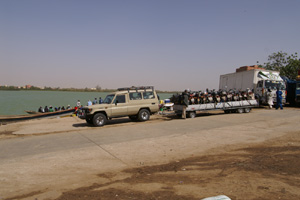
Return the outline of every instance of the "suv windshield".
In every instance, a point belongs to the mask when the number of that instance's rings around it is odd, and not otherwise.
[[[105,104],[110,104],[112,101],[115,95],[116,94],[110,94],[112,95],[107,95],[104,101],[102,102]]]
[[[266,82],[265,80],[265,87],[268,88],[273,89],[277,89],[279,87],[280,90],[285,90],[285,84],[284,86],[283,82],[277,81],[271,81],[267,80]]]

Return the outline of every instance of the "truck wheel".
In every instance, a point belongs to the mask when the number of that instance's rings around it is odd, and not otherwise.
[[[195,118],[196,117],[196,113],[194,112],[189,112],[188,115],[189,118]]]
[[[107,120],[106,116],[104,114],[100,113],[96,114],[95,114],[93,118],[93,122],[94,126],[102,126],[106,124]]]
[[[139,111],[138,116],[138,120],[141,121],[145,121],[149,120],[150,116],[150,113],[147,109],[143,109]]]
[[[236,111],[238,112],[236,113],[243,113],[244,111],[244,109],[240,108],[239,107]]]
[[[225,115],[226,114],[229,114],[231,112],[228,110],[224,110]]]
[[[245,108],[244,111],[245,113],[249,113],[251,110],[251,108]]]

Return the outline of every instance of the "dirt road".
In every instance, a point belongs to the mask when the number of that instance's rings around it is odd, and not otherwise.
[[[170,117],[156,116],[146,123],[133,123],[126,119],[120,119],[103,128],[90,127],[75,118],[31,121],[0,126],[0,199],[178,199],[196,199],[223,194],[233,199],[300,199],[299,187],[300,183],[300,114],[300,109],[288,108],[282,111],[257,109],[248,114],[204,114],[194,119],[183,120]]]

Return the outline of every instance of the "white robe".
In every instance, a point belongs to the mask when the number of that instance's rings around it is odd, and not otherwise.
[[[273,106],[273,97],[271,92],[270,91],[267,95],[268,101],[269,106]]]

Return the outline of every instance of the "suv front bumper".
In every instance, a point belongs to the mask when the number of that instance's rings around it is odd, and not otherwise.
[[[77,116],[81,119],[87,119],[89,114],[90,114],[89,110],[87,109],[80,109],[77,114]]]

